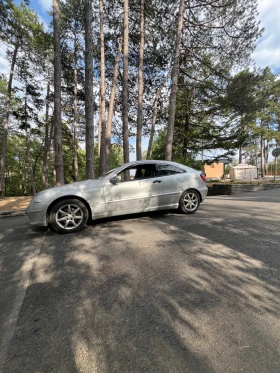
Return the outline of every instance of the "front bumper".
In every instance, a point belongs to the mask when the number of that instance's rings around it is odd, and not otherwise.
[[[49,203],[50,202],[34,202],[34,200],[32,200],[25,212],[29,219],[29,223],[34,226],[46,226],[48,225],[47,218],[47,211]]]

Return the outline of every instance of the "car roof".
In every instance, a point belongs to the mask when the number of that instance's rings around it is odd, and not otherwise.
[[[178,163],[170,161],[162,160],[143,160],[141,161],[132,161],[125,164],[128,165],[133,165],[142,164],[157,163],[157,164],[161,163],[165,163],[172,164],[177,165],[175,164],[179,165]],[[182,166],[184,166],[183,164]]]
[[[182,168],[187,171],[192,171],[196,172],[198,171],[190,167],[176,162],[164,160],[144,160],[142,161],[133,161],[122,165],[121,167],[134,166],[145,164],[168,164],[176,166],[180,168]]]

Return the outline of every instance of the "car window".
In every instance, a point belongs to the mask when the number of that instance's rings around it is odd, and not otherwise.
[[[131,167],[129,167],[123,170],[117,175],[120,179],[120,181],[128,181],[144,179],[155,177],[156,177],[156,168],[154,164],[146,164],[142,165],[139,165]]]
[[[133,180],[135,176],[136,170],[136,168],[134,167],[127,168],[118,173],[117,176],[119,177],[120,181],[120,182]]]
[[[161,164],[157,166],[158,176],[166,176],[176,174],[185,173],[186,171],[176,166],[167,164]]]

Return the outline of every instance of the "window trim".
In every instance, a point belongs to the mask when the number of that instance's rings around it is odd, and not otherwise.
[[[157,164],[155,163],[141,163],[143,164],[131,165],[123,169],[116,174],[117,177],[119,174],[131,169],[145,168],[145,167],[149,168],[149,166],[153,166],[155,171],[155,175],[153,176],[140,178],[127,180],[120,181],[120,183],[137,181],[146,180],[152,179],[158,177],[157,172]]]
[[[176,165],[176,166],[168,164],[169,163],[163,163],[159,164],[156,164],[156,166],[158,177],[164,177],[177,175],[185,173],[187,173],[187,171],[183,169]],[[181,172],[177,172],[172,174],[165,175],[161,175],[159,174],[160,170],[160,166],[161,167],[163,166],[177,168],[179,170],[181,170]]]

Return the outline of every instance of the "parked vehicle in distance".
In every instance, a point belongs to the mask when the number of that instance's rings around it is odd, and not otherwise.
[[[87,180],[45,190],[38,193],[30,203],[26,211],[31,225],[36,226],[50,226],[56,231],[60,233],[76,232],[82,229],[89,220],[121,215],[160,210],[174,209],[178,208],[183,213],[190,214],[195,213],[201,202],[206,198],[208,189],[205,183],[206,179],[202,172],[178,163],[165,161],[137,161],[125,164],[108,172],[97,180]]]

